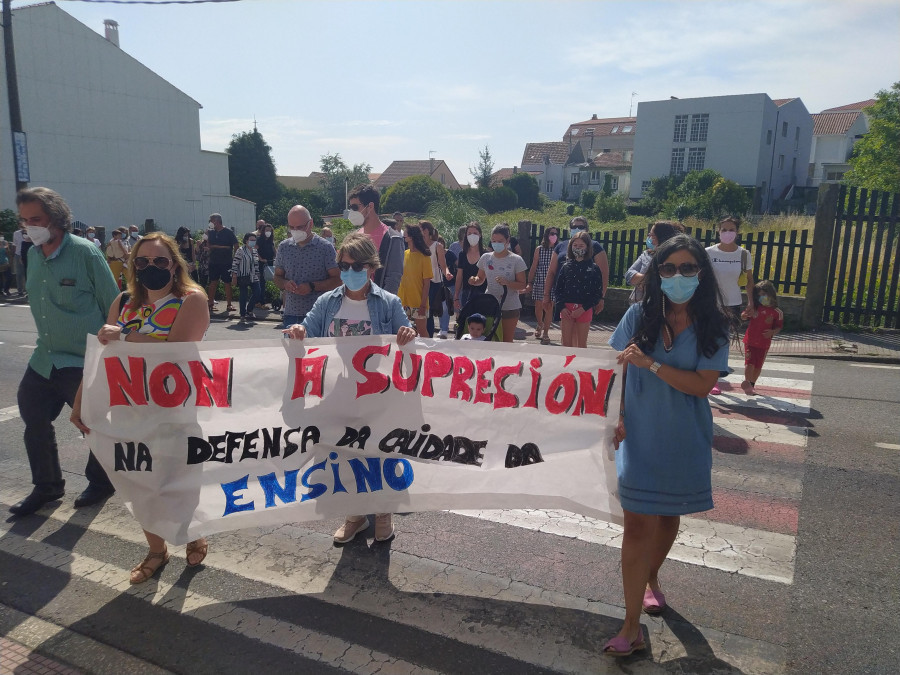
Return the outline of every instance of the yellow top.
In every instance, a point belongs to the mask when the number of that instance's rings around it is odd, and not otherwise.
[[[398,294],[404,307],[419,308],[422,304],[423,279],[431,280],[432,276],[431,256],[426,256],[415,250],[407,250],[404,255],[404,267]]]

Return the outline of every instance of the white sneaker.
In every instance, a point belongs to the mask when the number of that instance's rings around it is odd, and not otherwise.
[[[440,331],[439,334],[439,338],[442,339],[447,339],[448,337],[448,335],[446,331]]]
[[[347,518],[342,526],[334,533],[334,542],[341,544],[347,543],[355,538],[357,534],[365,530],[369,527],[369,519],[364,516],[359,520]]]

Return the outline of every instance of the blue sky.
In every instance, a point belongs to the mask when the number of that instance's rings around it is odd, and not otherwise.
[[[254,118],[271,147],[279,174],[304,175],[318,168],[320,155],[338,151],[347,163],[367,162],[379,173],[394,159],[445,159],[460,182],[468,182],[480,148],[488,144],[497,168],[519,165],[526,142],[561,140],[569,123],[591,118],[627,116],[634,91],[634,103],[669,98],[764,92],[775,98],[801,97],[810,113],[868,98],[900,79],[900,2],[884,0],[751,1],[735,0],[660,2],[629,0],[566,2],[379,0],[358,1],[262,0],[199,5],[131,6],[59,0],[58,5],[94,30],[103,32],[103,18],[119,22],[121,48],[201,103],[201,140],[205,150],[224,150],[232,134],[251,129]]]

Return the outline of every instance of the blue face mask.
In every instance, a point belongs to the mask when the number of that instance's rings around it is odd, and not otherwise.
[[[653,250],[655,247],[652,239],[649,235],[646,239],[646,246],[648,250]]]
[[[368,281],[368,273],[367,269],[363,269],[357,272],[351,269],[340,272],[340,276],[343,283],[346,288],[351,291],[359,291],[365,286]]]
[[[690,300],[699,285],[699,274],[688,278],[679,274],[675,274],[673,277],[661,279],[661,289],[666,296],[674,303],[681,304]]]
[[[491,245],[494,251],[498,253],[504,251],[506,247],[506,243],[504,242],[491,242]]]
[[[252,248],[256,246],[257,245],[257,241],[255,240],[248,240],[247,245]]]

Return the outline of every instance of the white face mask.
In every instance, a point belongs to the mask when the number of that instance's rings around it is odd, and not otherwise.
[[[208,237],[209,238],[207,233],[204,233],[202,237],[203,241],[208,241]]]
[[[470,245],[473,246],[477,245],[481,238],[478,234],[471,234],[467,235],[467,240]]]
[[[306,230],[291,230],[291,235],[294,241],[299,242],[305,241],[308,235]]]
[[[271,238],[272,236],[272,231],[266,231],[265,234],[266,237]]]
[[[26,228],[27,235],[35,246],[40,246],[50,241],[51,235],[49,227],[27,225]]]
[[[363,225],[365,218],[363,214],[359,211],[350,210],[348,214],[348,219],[354,227],[359,227]]]

